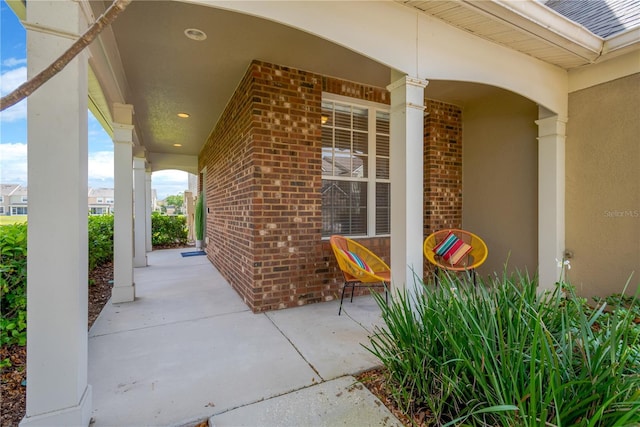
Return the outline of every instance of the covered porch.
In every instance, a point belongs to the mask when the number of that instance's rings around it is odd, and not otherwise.
[[[385,425],[401,425],[366,388],[356,387],[353,375],[379,365],[376,358],[363,347],[375,327],[382,325],[379,309],[371,296],[356,297],[353,303],[345,302],[342,316],[337,315],[338,301],[260,314],[252,313],[238,295],[204,256],[182,257],[181,253],[189,249],[155,250],[148,254],[149,267],[135,270],[136,304],[107,304],[89,332],[88,379],[93,388],[93,426],[158,425],[185,425],[211,418],[215,426],[258,425],[277,425],[283,420],[292,425],[329,425],[346,422],[352,425],[377,425],[386,419]]]
[[[329,300],[338,283],[323,283],[333,276],[323,255],[322,217],[319,209],[322,153],[322,97],[324,93],[366,101],[371,92],[385,96],[373,101],[384,106],[389,114],[390,175],[384,177],[392,195],[388,233],[367,232],[362,238],[375,239],[386,249],[393,273],[391,286],[399,292],[412,285],[413,275],[423,276],[422,241],[428,226],[466,226],[485,238],[494,257],[487,265],[500,269],[510,251],[517,248],[516,263],[538,271],[542,288],[553,287],[565,249],[565,126],[568,115],[568,69],[597,60],[602,45],[568,20],[559,25],[566,33],[552,33],[540,22],[559,18],[536,2],[524,2],[540,15],[532,16],[495,2],[451,2],[455,14],[482,26],[482,38],[446,21],[443,10],[425,11],[423,2],[288,2],[173,1],[169,2],[133,2],[120,18],[53,80],[29,98],[29,365],[29,381],[26,425],[60,423],[87,424],[99,391],[92,400],[93,366],[86,352],[108,337],[134,335],[170,315],[153,307],[182,303],[173,290],[160,289],[161,299],[145,297],[139,272],[149,268],[149,178],[152,171],[173,168],[198,174],[207,202],[207,255],[255,311]],[[115,170],[115,280],[112,302],[124,312],[136,313],[139,306],[154,309],[144,317],[109,321],[115,332],[86,336],[86,239],[86,108],[90,108],[113,137]],[[29,75],[39,72],[110,5],[108,1],[29,2],[23,11],[28,40]],[[63,202],[69,209],[52,220],[48,212],[53,188],[67,188]],[[461,135],[450,139],[447,121],[436,123],[453,106],[466,117],[452,128]],[[233,309],[218,316],[250,317],[248,310],[232,302]],[[292,173],[268,162],[287,162],[304,157]],[[301,199],[276,197],[285,181],[293,190]],[[218,311],[201,300],[197,306],[205,318]],[[273,323],[291,311],[255,316]],[[300,206],[304,214],[286,217],[279,213]],[[305,77],[300,84],[282,78],[288,72]],[[266,305],[254,305],[253,294],[266,299],[278,294]],[[289,97],[306,100],[294,113]],[[332,310],[332,301],[307,310]],[[313,276],[313,284],[291,280],[293,270],[301,281]],[[321,336],[324,325],[315,323],[312,334]],[[172,320],[181,325],[195,320],[189,316]],[[119,376],[126,370],[116,364],[108,366]],[[50,271],[56,271],[56,288],[50,287]],[[65,310],[52,316],[52,301]],[[347,82],[330,88],[324,82]],[[109,363],[127,355],[112,354]],[[51,252],[62,241],[65,250]],[[454,159],[441,154],[454,150]],[[456,176],[442,177],[451,168]],[[260,192],[275,195],[269,201]]]

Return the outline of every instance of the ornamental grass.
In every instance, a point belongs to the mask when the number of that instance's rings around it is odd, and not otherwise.
[[[427,412],[431,425],[514,426],[640,426],[640,335],[631,310],[607,310],[606,303],[592,309],[567,283],[559,283],[553,292],[540,293],[536,279],[523,274],[505,275],[473,284],[462,276],[446,276],[437,287],[420,284],[418,294],[398,296],[388,307],[380,296],[376,295],[386,327],[376,329],[367,349],[381,360],[389,375],[388,384],[396,401],[406,413]]]

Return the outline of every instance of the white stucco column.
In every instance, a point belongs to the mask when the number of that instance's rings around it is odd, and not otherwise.
[[[81,53],[59,73],[28,97],[28,177],[29,193],[28,210],[27,323],[28,327],[27,364],[26,414],[20,426],[78,425],[87,426],[90,422],[92,399],[91,387],[87,383],[88,349],[87,319],[88,301],[88,211],[87,201],[88,147],[87,111],[88,107],[87,54]],[[87,27],[87,21],[77,1],[45,2],[27,2],[27,56],[28,78],[32,78],[64,52]]]
[[[538,126],[538,244],[539,284],[541,289],[552,289],[560,277],[561,269],[558,265],[558,261],[562,260],[565,247],[565,152],[566,123],[556,115],[535,121]]]
[[[146,229],[145,238],[145,244],[147,253],[152,251],[152,221],[151,217],[152,213],[152,172],[149,170],[145,170],[145,182],[146,204],[145,229]]]
[[[135,291],[133,279],[133,175],[132,166],[133,126],[132,122],[133,106],[124,104],[114,104],[113,110],[114,114],[114,207],[114,281],[111,300],[113,304],[133,301],[135,297]]]
[[[134,267],[147,267],[146,246],[146,219],[147,211],[146,204],[146,159],[134,156],[133,162],[134,184]]]
[[[416,278],[421,280],[423,276],[423,255],[422,251],[423,235],[424,184],[423,180],[424,124],[424,89],[428,83],[426,80],[404,76],[387,87],[391,94],[390,137],[391,219],[391,258],[392,286],[396,292],[405,289],[409,291],[415,290]]]

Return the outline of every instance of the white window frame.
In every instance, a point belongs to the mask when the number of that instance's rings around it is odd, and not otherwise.
[[[0,215],[4,215],[4,206],[0,206]]]
[[[0,196],[0,203],[4,203],[4,196]]]
[[[376,209],[377,205],[376,192],[376,183],[391,183],[391,179],[376,179],[377,156],[376,149],[376,122],[377,112],[380,111],[390,115],[390,105],[343,96],[326,92],[322,92],[322,101],[336,102],[356,107],[366,108],[368,112],[368,127],[367,131],[368,141],[368,169],[367,178],[338,177],[334,176],[322,175],[323,180],[367,182],[367,231],[366,235],[355,235],[347,237],[360,238],[389,237],[391,234],[376,234]],[[389,159],[391,154],[391,147],[389,146]],[[329,236],[323,236],[323,239],[328,240]],[[389,145],[391,142],[389,137]]]
[[[11,206],[11,214],[12,216],[17,215],[28,215],[28,208],[25,206]],[[18,214],[17,211],[19,209],[23,209],[27,210],[27,214],[23,213]]]
[[[97,198],[96,203],[100,204],[104,203],[104,202],[103,198]]]
[[[110,198],[106,199],[105,203],[108,204],[114,204],[114,200],[112,199],[108,199]]]
[[[24,203],[28,203],[28,196],[22,196],[21,200],[23,204]]]

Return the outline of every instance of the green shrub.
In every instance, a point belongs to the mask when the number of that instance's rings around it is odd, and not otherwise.
[[[0,226],[0,315],[0,346],[16,344],[22,346],[26,345],[26,288],[27,266],[27,223]]]
[[[577,298],[571,286],[561,285],[552,293],[538,296],[537,281],[519,275],[503,278],[475,287],[470,283],[449,276],[436,288],[423,286],[420,295],[401,297],[389,306],[376,294],[387,327],[376,331],[368,348],[387,367],[396,400],[408,414],[426,407],[435,425],[469,425],[550,426],[618,426],[637,425],[640,421],[640,343],[630,311],[617,311],[605,315],[603,306],[596,310],[585,310],[585,300]]]
[[[27,223],[0,226],[0,246],[1,250],[0,265],[0,345],[10,345],[15,344],[24,346],[26,342],[26,308],[27,300],[26,296],[27,276]],[[88,237],[89,270],[93,270],[97,266],[113,260],[113,215],[104,216],[90,216],[88,220],[89,239]]]
[[[161,215],[160,213],[154,212],[152,215],[152,242],[153,246],[179,246],[187,243],[188,233],[185,216],[171,216]]]
[[[88,218],[88,238],[89,272],[98,266],[113,261],[114,244],[113,240],[114,234],[114,215],[95,215]]]

